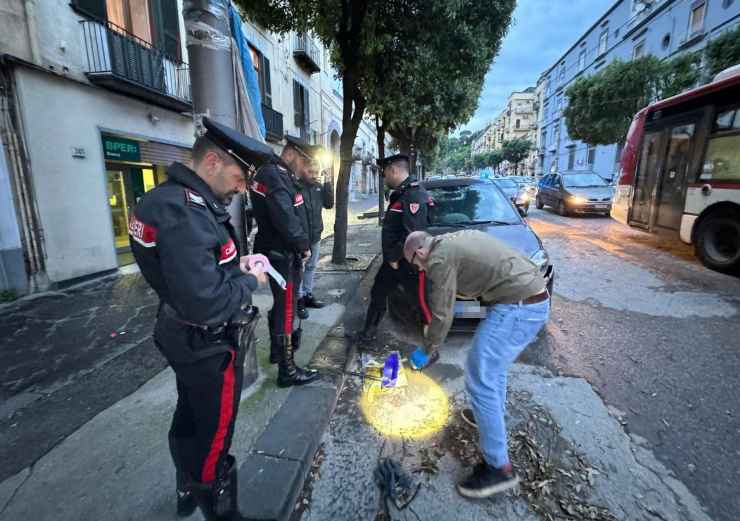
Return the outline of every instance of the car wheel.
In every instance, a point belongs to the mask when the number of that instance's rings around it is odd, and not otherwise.
[[[740,270],[740,212],[724,210],[720,210],[707,216],[700,223],[695,235],[696,251],[697,255],[705,266],[711,269],[722,272],[732,272]]]
[[[544,204],[541,199],[539,195],[535,197],[537,198],[536,199],[535,204],[536,208],[541,210],[542,209],[544,208]]]
[[[559,215],[564,216],[568,216],[568,211],[564,201],[561,200],[558,205],[558,211]]]

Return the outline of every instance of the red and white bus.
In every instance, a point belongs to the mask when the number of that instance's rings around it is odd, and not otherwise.
[[[648,106],[636,114],[630,127],[621,157],[621,172],[610,215],[619,222],[654,233],[674,233],[683,241],[694,246],[698,256],[706,266],[712,269],[728,272],[740,269],[740,64],[720,73],[713,82]]]

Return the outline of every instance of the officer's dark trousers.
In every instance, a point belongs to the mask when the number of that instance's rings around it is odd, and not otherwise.
[[[178,473],[178,489],[190,480],[200,483],[211,483],[222,471],[231,445],[242,385],[244,360],[244,350],[230,348],[228,352],[212,356],[189,364],[171,364],[177,379],[178,400],[169,435],[171,453]]]
[[[300,260],[293,254],[278,257],[268,256],[271,264],[285,279],[287,283],[285,291],[270,277],[269,281],[274,303],[272,308],[268,315],[268,319],[271,337],[278,337],[282,335],[290,336],[297,328],[297,305],[298,295],[302,273],[302,266]]]
[[[397,270],[392,267],[386,262],[384,262],[376,275],[371,291],[371,298],[368,310],[368,316],[376,316],[378,322],[385,313],[387,309],[387,299],[389,295],[399,284],[412,290],[417,286],[418,275],[413,269],[405,260],[401,260],[399,264],[399,269]]]

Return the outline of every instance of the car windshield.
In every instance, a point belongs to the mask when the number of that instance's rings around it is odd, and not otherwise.
[[[574,174],[572,175],[564,175],[563,180],[564,186],[568,188],[599,187],[604,187],[609,185],[597,174]]]
[[[505,189],[517,189],[518,187],[517,183],[514,180],[506,178],[498,178],[500,179],[495,179],[494,181],[500,188]]]
[[[505,224],[518,224],[520,219],[508,200],[502,195],[500,191],[490,184],[477,183],[469,184],[434,187],[426,187],[433,200],[434,204],[431,208],[430,225],[435,226],[449,226],[484,223]]]

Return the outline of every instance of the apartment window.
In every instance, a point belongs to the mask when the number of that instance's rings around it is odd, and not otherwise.
[[[545,101],[543,105],[543,119],[545,122],[548,118],[549,114],[548,115],[549,109],[549,101]]]
[[[579,53],[578,64],[578,68],[579,72],[584,70],[586,65],[586,50],[584,49]]]
[[[599,42],[598,53],[601,56],[607,52],[609,31],[608,28],[603,30],[599,38]]]
[[[263,103],[272,109],[271,79],[270,70],[270,61],[258,50],[254,47],[250,45],[249,48],[253,65],[257,74],[260,92]]]
[[[567,169],[569,170],[573,170],[575,165],[575,159],[576,153],[575,146],[570,146],[568,153],[568,162]]]
[[[310,125],[310,117],[309,92],[307,88],[294,79],[293,84],[294,106],[294,125],[299,129],[300,135],[303,139],[308,139],[308,133]]]
[[[106,20],[123,31],[133,35],[149,45],[163,50],[168,56],[179,60],[181,55],[180,48],[179,19],[177,0],[71,0],[72,7],[84,14],[100,20]]]
[[[520,128],[520,119],[517,119],[515,125],[517,130],[518,129]]]
[[[593,145],[588,147],[587,156],[587,164],[589,168],[593,168],[595,161],[595,155],[596,149]]]
[[[556,120],[555,127],[553,137],[553,144],[557,146],[559,144],[560,136],[560,122]]]
[[[546,129],[543,129],[542,132],[541,136],[541,140],[542,146],[547,146],[547,133]]]
[[[562,63],[561,61],[559,72],[559,77],[562,82],[565,78],[566,68],[565,61],[563,61]]]
[[[705,15],[706,15],[706,1],[700,1],[694,3],[691,9],[689,20],[689,28],[688,32],[689,37],[700,33],[703,31]]]
[[[643,57],[645,54],[645,40],[642,40],[635,45],[633,49],[633,59],[637,59]]]

